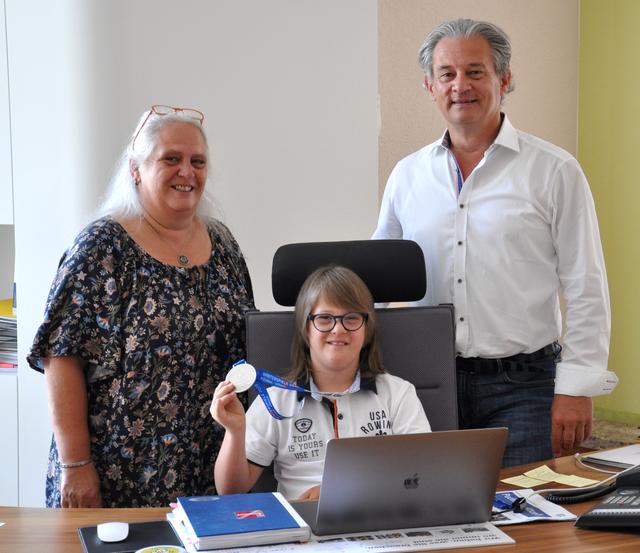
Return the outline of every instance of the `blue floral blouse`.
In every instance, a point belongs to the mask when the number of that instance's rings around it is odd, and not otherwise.
[[[174,267],[158,261],[142,250],[116,221],[106,217],[87,226],[63,256],[49,294],[44,318],[27,359],[33,368],[43,372],[43,357],[72,356],[84,359],[92,456],[100,478],[104,507],[166,506],[179,495],[214,494],[213,466],[224,432],[208,414],[213,391],[235,361],[245,356],[244,313],[254,307],[250,277],[240,249],[228,229],[218,221],[207,222],[213,251],[207,264],[191,268]],[[47,507],[60,507],[60,472],[55,438],[50,449],[46,489]]]

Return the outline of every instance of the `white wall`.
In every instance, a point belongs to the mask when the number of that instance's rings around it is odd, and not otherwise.
[[[9,90],[7,76],[6,28],[5,23],[5,9],[4,0],[0,4],[0,129],[3,129],[0,133],[0,225],[11,225],[13,221],[13,204],[11,180],[11,150],[10,133],[8,132],[10,119],[9,112]],[[1,256],[3,260],[8,259]]]
[[[59,257],[79,229],[90,219],[114,162],[141,112],[154,102],[198,108],[205,112],[213,159],[212,180],[224,217],[244,250],[254,282],[258,308],[274,308],[270,290],[270,261],[276,248],[286,242],[367,238],[374,229],[377,211],[377,4],[368,0],[272,0],[160,1],[6,0],[13,148],[16,249],[16,279],[18,284],[19,358],[24,359],[40,319]],[[50,433],[43,377],[21,362],[18,373],[20,505],[42,506],[46,457]]]

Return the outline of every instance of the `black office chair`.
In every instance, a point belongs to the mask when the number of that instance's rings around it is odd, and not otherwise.
[[[376,309],[384,365],[388,372],[403,378],[414,384],[433,430],[452,430],[458,428],[454,338],[454,319],[452,305],[428,307],[408,307]],[[364,241],[330,242],[285,245],[279,248],[274,257],[272,269],[272,289],[276,302],[284,306],[293,306],[303,282],[309,274],[319,267],[332,264],[346,266],[358,274],[368,286],[376,302],[397,302],[418,301],[426,292],[426,278],[423,252],[415,242],[404,240],[368,240]],[[247,361],[256,367],[282,375],[289,371],[291,341],[293,333],[293,311],[254,312],[246,315]],[[253,490],[272,490],[274,481],[264,475]]]

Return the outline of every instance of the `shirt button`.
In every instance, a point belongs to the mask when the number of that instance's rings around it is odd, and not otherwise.
[[[459,206],[461,210],[462,209],[464,208],[464,204],[460,204]]]
[[[337,416],[338,419],[341,420],[344,418],[342,413],[339,413]]]
[[[457,280],[458,283],[462,283],[462,279],[460,278],[458,279]]]
[[[464,321],[464,317],[460,317],[459,319],[462,323]]]
[[[463,244],[463,242],[462,241],[458,241],[457,243],[459,246]]]

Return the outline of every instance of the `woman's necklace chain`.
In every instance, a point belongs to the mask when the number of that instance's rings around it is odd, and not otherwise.
[[[151,224],[147,218],[147,215],[158,224],[159,224],[150,214],[143,215],[143,220],[160,239],[172,249],[177,257],[178,264],[184,267],[188,266],[190,263],[188,256],[180,251],[184,251],[187,245],[191,240],[196,229],[197,224],[193,224],[191,231],[188,237],[185,241],[183,245],[179,250],[174,247],[172,243],[168,240]]]

